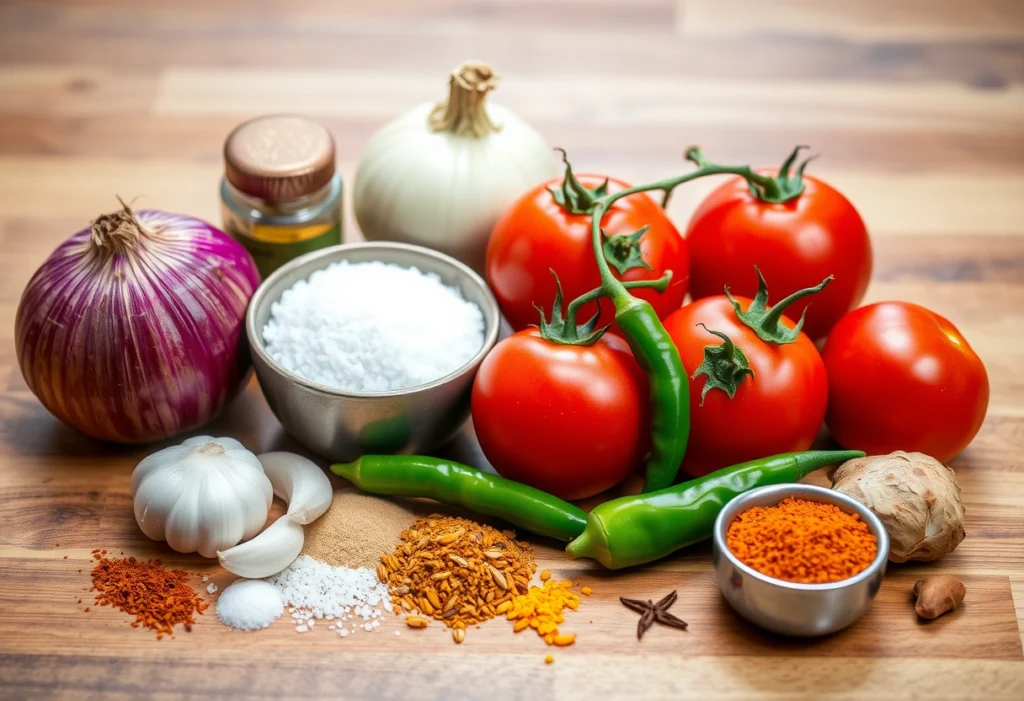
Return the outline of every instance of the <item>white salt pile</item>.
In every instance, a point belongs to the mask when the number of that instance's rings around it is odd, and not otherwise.
[[[221,622],[234,629],[247,631],[265,628],[282,615],[284,606],[280,590],[276,586],[262,580],[252,580],[240,579],[229,586],[222,592],[216,603],[216,613]]]
[[[330,566],[307,556],[300,556],[286,569],[265,581],[279,589],[281,596],[297,625],[296,631],[302,633],[314,628],[316,620],[324,619],[333,623],[327,628],[344,638],[359,629],[370,632],[379,628],[382,609],[390,613],[393,609],[386,585],[380,582],[375,571],[368,568],[351,568]],[[345,621],[353,621],[346,628]]]
[[[379,628],[382,611],[393,612],[387,586],[378,580],[375,570],[367,568],[351,568],[330,566],[307,556],[300,556],[285,570],[265,580],[239,579],[225,589],[216,603],[216,612],[222,623],[236,629],[245,631],[265,628],[282,615],[286,605],[300,634],[314,629],[317,620],[326,619],[329,630],[344,638],[358,630],[371,632]]]
[[[262,331],[268,354],[284,368],[308,380],[328,386],[363,392],[389,391],[413,387],[437,380],[465,365],[484,345],[484,322],[480,307],[464,299],[459,288],[446,286],[436,274],[425,274],[418,269],[377,262],[355,263],[340,261],[291,286],[271,308],[271,317]]]

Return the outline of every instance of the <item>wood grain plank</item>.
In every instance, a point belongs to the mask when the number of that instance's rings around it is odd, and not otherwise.
[[[278,0],[219,0],[215,4],[199,0],[147,0],[144,7],[146,13],[154,17],[186,13],[202,19],[218,20],[226,16],[241,16],[272,20],[302,18],[332,19],[341,18],[370,21],[375,25],[412,19],[451,22],[484,21],[499,22],[513,26],[553,24],[578,28],[616,26],[629,31],[664,28],[672,24],[676,11],[675,0],[631,0],[627,4],[617,0],[474,0],[387,0],[371,3],[330,0],[290,0],[284,8]],[[58,11],[63,15],[79,13],[93,19],[102,18],[114,20],[126,10],[124,0],[49,0],[47,9]],[[31,10],[40,4],[31,0],[8,0],[8,4],[23,10]]]
[[[684,130],[672,124],[646,125],[642,128],[590,123],[572,118],[564,121],[533,119],[529,120],[551,143],[568,147],[573,160],[592,169],[612,166],[621,157],[626,143],[632,164],[656,163],[683,167],[681,154],[686,145],[699,144],[719,162],[777,165],[796,143],[809,143],[825,163],[840,170],[893,173],[943,171],[953,162],[964,179],[975,173],[995,174],[1019,172],[1024,161],[1024,139],[1018,131],[932,129],[908,132],[829,128],[818,125],[796,128],[783,124],[768,126],[755,123],[738,126],[713,124],[689,125]],[[205,162],[217,161],[225,137],[233,127],[253,114],[239,110],[220,114],[185,115],[104,113],[92,115],[51,116],[41,112],[6,114],[0,110],[0,155],[32,156],[37,155],[174,159]],[[370,136],[393,115],[363,118],[320,114],[315,118],[332,131],[341,158],[356,161]]]
[[[1018,235],[996,236],[947,235],[875,237],[872,242],[875,259],[872,280],[890,283],[911,282],[928,280],[938,283],[969,282],[1005,284],[1020,284],[1024,279],[1024,240]],[[1024,229],[1024,221],[1019,228]]]
[[[1015,603],[1016,613],[1018,621],[1024,620],[1024,576],[1017,574],[1010,576],[1011,588],[1011,592]],[[1024,628],[1019,631],[1024,642]]]
[[[737,78],[779,80],[793,79],[925,81],[944,80],[989,87],[1020,83],[1024,77],[1024,58],[1016,40],[897,42],[862,42],[802,36],[763,36],[732,38],[697,38],[683,42],[668,24],[659,31],[620,32],[611,27],[567,32],[548,23],[515,29],[506,22],[397,19],[386,24],[320,16],[240,17],[234,14],[210,15],[182,12],[151,13],[135,5],[107,15],[0,7],[0,60],[19,65],[34,63],[160,68],[167,66],[346,67],[363,66],[370,55],[376,70],[407,70],[411,55],[424,70],[441,75],[469,57],[485,58],[502,70],[548,75],[555,64],[567,77],[596,73],[612,75],[638,74],[698,75],[708,79]],[[772,56],[770,61],[750,60],[749,56]]]
[[[849,700],[894,698],[905,694],[907,698],[935,698],[949,701],[984,699],[1018,699],[1024,686],[1024,668],[1017,663],[969,662],[954,666],[930,660],[886,659],[882,660],[848,659],[793,658],[783,662],[748,657],[679,659],[675,656],[646,659],[642,661],[643,675],[623,675],[617,672],[624,660],[613,652],[587,660],[572,658],[556,663],[556,698],[561,699],[585,699],[600,695],[608,698],[727,699],[738,701],[754,698],[766,698],[781,701],[815,701],[827,694],[832,698]]]
[[[781,665],[773,659],[660,656],[626,659],[612,651],[590,657],[560,654],[554,665],[543,666],[539,656],[489,655],[484,662],[467,666],[466,674],[450,673],[460,658],[454,654],[407,654],[400,659],[414,672],[396,674],[393,654],[339,651],[328,655],[246,653],[245,658],[221,650],[201,656],[173,655],[159,660],[129,657],[3,655],[0,659],[0,681],[12,680],[8,688],[20,698],[135,699],[142,693],[155,699],[243,696],[249,698],[302,699],[326,698],[424,700],[442,698],[479,699],[501,698],[569,701],[602,698],[693,699],[700,701],[709,698],[743,701],[756,697],[792,701],[818,701],[823,689],[836,688],[836,699],[892,698],[895,689],[909,689],[919,698],[969,701],[982,697],[994,701],[1016,701],[1024,691],[1024,667],[1014,662],[974,660],[953,666],[929,660],[890,660],[796,658]],[[624,663],[642,664],[644,675],[622,674]],[[256,677],[249,673],[249,663],[273,673]],[[513,686],[508,680],[522,680],[522,686]]]
[[[833,130],[917,131],[935,129],[969,132],[1000,130],[1022,131],[1020,115],[1024,107],[1024,87],[1012,86],[1002,90],[981,90],[953,83],[919,83],[908,85],[853,81],[731,81],[649,76],[579,75],[569,82],[560,76],[539,76],[510,71],[503,73],[499,99],[527,119],[639,127],[670,124],[678,128],[709,125],[807,128],[827,122]],[[388,119],[418,103],[442,98],[446,72],[431,73],[389,71],[209,69],[176,68],[162,72],[155,112],[163,114],[265,113],[287,108],[309,114]]]
[[[1014,0],[975,0],[970,3],[937,3],[930,0],[902,0],[896,3],[885,0],[862,0],[856,3],[833,3],[810,0],[784,0],[768,5],[751,0],[678,0],[678,27],[687,36],[744,34],[751,32],[781,32],[864,39],[947,39],[951,37],[966,38],[1024,38],[1024,7]]]
[[[40,114],[76,116],[104,115],[108,114],[135,115],[147,113],[158,89],[156,74],[99,68],[34,66],[13,68],[0,65],[0,89],[5,97],[0,103],[0,114]]]

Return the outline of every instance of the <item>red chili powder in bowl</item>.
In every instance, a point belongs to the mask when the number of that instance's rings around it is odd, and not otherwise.
[[[857,514],[847,513],[835,505],[787,497],[776,506],[752,508],[740,514],[730,526],[726,535],[727,546],[734,556],[746,565],[767,576],[786,581],[802,583],[823,583],[839,581],[853,577],[868,567],[878,554],[877,538]]]

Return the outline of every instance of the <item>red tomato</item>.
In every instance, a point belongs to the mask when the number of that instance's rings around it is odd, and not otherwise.
[[[735,294],[753,296],[757,288],[749,273],[756,264],[771,283],[774,297],[779,300],[800,289],[815,285],[828,275],[835,275],[835,280],[826,290],[812,298],[799,301],[787,309],[787,316],[794,321],[808,308],[804,330],[813,340],[825,336],[840,318],[859,303],[865,293],[872,269],[872,251],[865,224],[852,204],[839,192],[820,180],[804,175],[805,191],[795,199],[780,204],[766,203],[752,195],[746,181],[740,177],[725,183],[712,192],[700,205],[690,221],[687,234],[692,272],[689,288],[694,299],[722,294],[725,284]]]
[[[808,449],[816,437],[825,414],[828,396],[825,368],[817,349],[807,336],[800,332],[794,342],[781,345],[765,342],[740,320],[726,297],[720,295],[695,301],[669,316],[664,323],[680,352],[682,361],[690,376],[691,425],[690,440],[682,470],[696,477],[727,466],[775,454]],[[705,347],[721,347],[724,341],[708,330],[724,333],[745,356],[754,375],[745,374],[731,399],[724,389],[710,388],[702,400],[702,393],[709,378],[703,374],[695,374],[705,361]],[[751,299],[735,297],[745,311],[750,306]],[[789,330],[794,324],[783,317],[782,324]]]
[[[563,180],[556,179],[531,189],[509,208],[495,226],[487,249],[486,276],[505,317],[514,329],[519,330],[538,323],[539,315],[533,304],[541,306],[549,315],[556,291],[552,268],[560,278],[566,303],[601,285],[591,243],[591,215],[572,214],[557,203],[547,188],[560,189]],[[658,279],[667,271],[673,271],[672,282],[663,294],[650,289],[632,290],[634,295],[651,303],[660,318],[680,307],[686,294],[689,265],[686,244],[662,207],[642,192],[616,201],[603,219],[602,226],[607,236],[633,233],[644,226],[651,227],[640,239],[640,256],[652,268],[634,267],[621,274],[611,268],[617,278],[624,280]],[[578,180],[589,188],[596,188],[605,181],[598,175],[580,175]],[[612,305],[606,301],[602,303],[601,325],[612,323],[614,315]],[[625,182],[609,179],[608,192],[612,193],[629,188]],[[581,321],[590,317],[597,308],[591,303],[580,312]]]
[[[978,432],[986,415],[990,386],[984,364],[953,324],[928,309],[906,302],[883,302],[857,309],[843,318],[832,330],[822,352],[829,379],[830,397],[826,422],[836,440],[846,448],[863,450],[869,454],[887,454],[896,450],[927,453],[945,464],[962,451]]]
[[[485,455],[500,475],[570,500],[593,496],[619,483],[639,465],[648,450],[647,381],[623,339],[607,334],[592,346],[557,345],[542,338],[536,329],[527,329],[500,342],[483,361],[475,380],[472,393],[472,413],[475,431]]]

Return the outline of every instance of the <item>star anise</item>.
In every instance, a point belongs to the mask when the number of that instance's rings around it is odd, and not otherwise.
[[[677,598],[677,592],[674,590],[656,603],[649,599],[645,601],[620,597],[620,602],[628,608],[642,614],[638,624],[637,635],[638,640],[656,623],[681,630],[686,630],[689,624],[667,611],[674,604]]]

